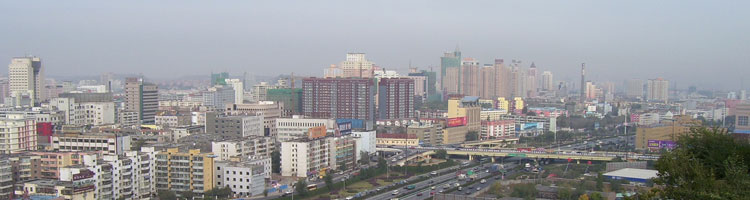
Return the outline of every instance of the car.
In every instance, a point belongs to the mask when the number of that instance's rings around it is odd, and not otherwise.
[[[459,186],[458,189],[458,191],[462,191],[463,189],[464,188]]]
[[[432,185],[431,190],[435,190],[436,188],[437,187],[433,186]]]
[[[460,186],[460,183],[456,183],[454,184],[455,186],[456,187]]]
[[[479,182],[483,184],[487,182],[485,181],[487,180],[483,179]]]
[[[479,191],[482,189],[479,187],[477,187],[476,190]]]
[[[437,175],[437,173],[438,172],[434,171],[429,174],[433,175]]]
[[[392,193],[392,195],[398,195],[399,193],[399,191],[398,190],[394,190]]]
[[[470,189],[469,191],[468,189],[465,193],[466,195],[470,195],[471,193]]]
[[[437,192],[441,193],[444,193],[444,190],[440,190]]]
[[[351,196],[344,198],[347,200],[351,200],[355,198]]]
[[[417,193],[417,196],[422,196],[424,194],[421,193]]]
[[[429,183],[429,184],[433,184],[434,182],[434,180],[430,180]]]
[[[430,196],[434,196],[435,192],[431,192],[430,195]]]

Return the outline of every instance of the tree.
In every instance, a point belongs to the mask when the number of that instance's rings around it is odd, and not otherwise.
[[[583,194],[579,196],[578,199],[579,200],[590,200],[589,196],[587,194]]]
[[[360,163],[364,165],[369,165],[370,161],[370,157],[369,153],[364,151],[360,151]]]
[[[599,173],[596,179],[596,190],[599,191],[603,191],[604,186],[603,188],[604,177],[602,173]]]
[[[273,151],[271,155],[272,161],[272,172],[275,173],[280,173],[281,171],[281,155],[279,151],[277,150],[275,151]]]
[[[339,170],[344,171],[348,170],[347,169],[347,167],[346,162],[340,162],[339,165]]]
[[[443,149],[438,149],[440,150],[435,150],[435,157],[438,158],[443,159],[447,159],[447,151]]]
[[[379,167],[377,168],[384,169],[387,167],[387,162],[384,158],[380,157],[378,160],[377,166]]]
[[[474,141],[478,140],[478,132],[474,131],[470,131],[466,134],[465,139],[467,141]]]
[[[328,191],[333,191],[333,179],[331,175],[329,174],[324,177],[324,181],[326,185],[326,186],[328,189]]]
[[[307,186],[307,184],[304,178],[300,178],[296,183],[294,187],[295,187],[295,191],[301,196],[306,196],[308,191]]]
[[[218,188],[214,188],[206,192],[205,196],[212,197],[227,198],[231,196],[232,194],[231,188],[228,187],[230,186],[224,186],[226,187]]]
[[[264,188],[263,193],[264,197],[268,197],[268,190]]]
[[[663,185],[658,194],[665,199],[742,199],[750,196],[750,176],[747,172],[750,168],[750,144],[735,140],[723,130],[704,128],[693,129],[689,135],[680,137],[677,142],[677,147],[671,151],[663,154],[655,164],[659,177],[654,180],[655,184]]]
[[[157,195],[160,200],[177,200],[177,196],[176,195],[173,191],[169,190],[159,190],[158,192],[157,190]]]
[[[557,192],[557,194],[558,198],[564,200],[568,200],[572,199],[572,192],[570,188],[571,187],[564,186],[566,187],[559,188]]]
[[[592,193],[590,197],[590,200],[604,200],[604,198],[601,193],[597,192],[593,193]]]
[[[190,191],[185,191],[183,192],[179,192],[180,196],[185,199],[190,200],[191,200],[196,196],[194,192]]]
[[[512,188],[511,196],[514,197],[522,198],[527,199],[535,199],[537,194],[537,190],[535,185],[533,184],[517,184],[519,185],[514,185]]]
[[[616,180],[612,180],[611,182],[610,180],[610,188],[612,192],[618,192],[622,191],[622,185],[620,181]]]
[[[145,140],[141,139],[140,140],[136,140],[134,144],[132,145],[130,150],[135,151],[140,151],[141,149],[141,147],[145,145]]]

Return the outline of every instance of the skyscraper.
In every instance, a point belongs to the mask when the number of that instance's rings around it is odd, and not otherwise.
[[[142,124],[154,124],[156,112],[158,108],[158,86],[152,83],[145,82],[142,78],[131,77],[126,79],[125,90],[125,106],[123,110],[137,113],[139,122]]]
[[[229,78],[229,74],[226,72],[222,72],[220,73],[212,73],[211,76],[211,86],[218,85],[226,85],[226,84],[225,80]]]
[[[446,52],[442,58],[441,56],[441,90],[446,94],[460,94],[461,92],[460,83],[461,85],[461,53],[457,46],[455,52]]]
[[[643,81],[639,79],[631,79],[626,81],[626,96],[632,98],[638,98],[643,97]]]
[[[669,81],[661,78],[656,78],[658,79],[652,79],[648,80],[647,85],[647,99],[653,101],[662,101],[666,103],[668,101],[669,91],[668,86],[669,88]]]
[[[586,90],[585,71],[585,63],[582,63],[581,66],[581,75],[580,92],[580,102],[582,105],[586,98]]]
[[[538,72],[536,65],[532,61],[532,63],[529,68],[527,74],[527,89],[526,89],[528,98],[529,97],[536,97],[538,82],[539,80],[538,75],[539,77]]]
[[[45,82],[43,77],[41,59],[38,57],[17,57],[12,59],[9,65],[9,90],[12,96],[14,93],[19,94],[28,93],[36,103],[41,102],[43,98]]]
[[[375,103],[374,99],[375,93],[374,81],[371,79],[349,78],[313,78],[303,78],[302,90],[303,88],[303,114],[315,118],[335,118],[358,119],[370,121],[374,121],[375,117]]]
[[[461,68],[462,76],[460,79],[460,92],[465,95],[472,96],[480,96],[481,87],[482,81],[480,67],[478,61],[472,58],[464,58],[461,64]]]
[[[511,77],[510,79],[511,72],[510,68],[506,67],[503,59],[495,59],[495,65],[494,63],[495,71],[495,87],[496,91],[495,92],[496,96],[500,97],[509,98],[511,97],[512,90],[511,83]]]
[[[413,79],[405,78],[384,78],[379,81],[378,94],[379,101],[378,110],[378,119],[408,119],[414,117],[414,88],[415,84]]]
[[[554,78],[552,72],[548,71],[544,71],[542,74],[542,85],[541,89],[545,91],[554,91],[555,89],[555,85]]]
[[[484,99],[492,99],[496,97],[497,97],[496,92],[496,74],[495,72],[496,68],[491,64],[486,64],[480,69],[481,85],[480,96]]]
[[[421,76],[425,77],[425,90],[427,97],[423,97],[426,99],[437,95],[437,79],[436,72],[424,70],[419,71],[421,72],[413,72],[408,74],[408,76]]]

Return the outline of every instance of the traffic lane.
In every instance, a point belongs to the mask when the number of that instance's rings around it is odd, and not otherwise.
[[[391,194],[396,190],[390,190],[381,194],[368,198],[368,200],[373,199],[371,200],[376,200],[389,199],[393,196],[395,196]],[[459,166],[456,166],[439,170],[435,171],[441,174],[446,172],[447,171],[456,169]],[[416,180],[419,176],[414,176],[407,179],[405,180],[410,181]],[[446,176],[448,179],[452,173],[447,173],[449,174],[444,174],[437,177],[441,177]],[[429,180],[435,179],[433,178],[415,184],[420,184],[426,182],[429,184]],[[399,189],[399,193],[406,192],[404,191],[403,190],[403,185],[402,187],[397,189],[398,191]],[[376,188],[376,190],[379,188],[380,190],[388,186],[381,186],[381,187]],[[420,175],[420,176],[424,176],[425,175]]]

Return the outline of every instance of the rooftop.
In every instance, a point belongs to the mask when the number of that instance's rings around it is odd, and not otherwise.
[[[624,169],[617,170],[603,174],[605,176],[623,177],[632,178],[642,179],[647,180],[647,179],[656,178],[658,175],[658,171],[654,170],[643,169],[629,168],[622,168]]]

